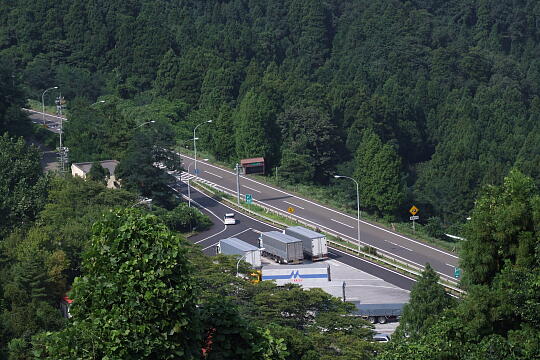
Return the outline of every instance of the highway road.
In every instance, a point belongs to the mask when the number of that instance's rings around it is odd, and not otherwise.
[[[338,235],[343,238],[357,243],[357,218],[349,215],[258,181],[247,176],[240,176],[240,191],[242,198],[247,194],[251,194],[254,202],[275,210],[321,229]],[[454,269],[458,264],[458,256],[430,245],[394,232],[383,227],[361,220],[361,242],[377,249],[380,253],[421,268],[428,262],[444,279],[455,282]],[[236,177],[235,172],[203,161],[198,161],[197,166],[200,172],[198,177],[208,183],[225,192],[236,193]],[[184,169],[193,161],[193,157],[181,153],[184,160]],[[295,213],[291,215],[287,212],[288,208],[293,208]],[[351,181],[351,186],[355,185]]]
[[[258,238],[260,232],[272,231],[281,229],[240,213],[218,201],[192,188],[191,190],[192,200],[198,204],[200,209],[209,216],[214,224],[211,229],[202,233],[196,235],[189,238],[190,241],[200,246],[204,253],[211,255],[216,254],[216,246],[219,240],[231,237],[236,237],[253,245],[258,247]],[[402,289],[410,290],[415,281],[414,279],[408,277],[365,260],[343,252],[336,249],[331,249],[329,254],[331,258],[377,277]],[[222,220],[225,213],[234,212],[238,223],[235,225],[224,225]],[[184,183],[179,181],[174,186],[175,190],[179,193],[187,195],[187,187]]]
[[[49,114],[45,114],[45,124],[50,131],[59,134],[60,130],[60,125],[61,119],[65,121],[66,119],[65,117],[61,117],[54,115]],[[32,122],[36,124],[43,124],[43,113],[33,110],[27,109],[23,109],[28,112],[28,115]]]
[[[357,218],[349,215],[258,181],[247,176],[241,176],[240,187],[241,196],[251,194],[255,202],[317,227],[322,230],[336,234],[355,243],[357,239]],[[428,262],[444,279],[455,282],[453,275],[459,260],[456,255],[402,235],[377,225],[362,220],[361,225],[361,242],[377,249],[379,253],[392,257],[415,266],[422,267]],[[236,177],[234,171],[198,160],[199,178],[221,190],[230,193],[236,193]],[[58,132],[59,117],[52,115],[46,114],[45,118],[51,131]],[[30,111],[30,117],[33,122],[41,122],[42,116],[40,112]],[[182,154],[184,161],[184,168],[193,161],[192,157]],[[287,208],[294,208],[294,214],[287,213]],[[226,229],[222,234],[232,234],[232,230]]]

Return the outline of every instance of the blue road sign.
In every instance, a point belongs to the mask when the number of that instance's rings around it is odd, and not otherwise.
[[[197,167],[195,170],[194,168],[194,173],[195,175],[199,175],[200,173],[200,171]]]
[[[252,200],[252,196],[251,194],[246,194],[245,196],[247,205],[248,204],[252,204],[253,198]]]

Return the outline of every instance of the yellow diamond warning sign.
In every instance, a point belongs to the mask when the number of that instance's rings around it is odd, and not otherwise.
[[[413,205],[410,209],[409,211],[413,216],[417,214],[419,211],[419,209],[415,206]]]

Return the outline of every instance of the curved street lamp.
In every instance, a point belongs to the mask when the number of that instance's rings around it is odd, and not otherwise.
[[[151,120],[153,121],[149,121],[142,124],[132,129],[134,130],[139,128],[143,126],[148,124],[152,124],[156,122],[155,120]]]
[[[357,205],[357,233],[358,247],[358,251],[362,250],[361,249],[360,220],[360,210],[359,189],[359,185],[357,181],[353,178],[351,177],[338,175],[334,175],[334,178],[338,179],[341,178],[345,178],[353,181],[356,185]]]
[[[42,94],[42,122],[44,126],[45,124],[45,113],[44,100],[44,96],[47,91],[51,90],[58,89],[58,86],[57,86],[46,89]]]
[[[193,133],[194,154],[195,171],[195,175],[196,177],[198,176],[197,161],[197,157],[196,140],[198,139],[196,136],[196,129],[200,126],[206,123],[210,123],[214,122],[212,120],[208,120],[199,124],[194,128]]]

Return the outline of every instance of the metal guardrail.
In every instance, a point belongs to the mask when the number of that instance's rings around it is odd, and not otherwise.
[[[334,248],[340,248],[344,249],[348,252],[375,263],[382,263],[389,267],[406,273],[416,277],[420,277],[423,268],[416,266],[412,266],[409,264],[400,265],[402,262],[390,256],[384,255],[378,256],[364,252],[357,248],[353,248],[335,241],[326,239],[328,243],[332,244]],[[254,216],[261,218],[270,223],[285,228],[290,226],[277,220],[270,218],[244,207],[231,200],[223,197],[222,200],[237,209]],[[461,296],[467,293],[465,291],[450,285],[445,282],[439,281],[439,284],[449,291]],[[316,230],[321,231],[320,227],[315,226],[312,224],[290,217],[292,221],[309,227]],[[212,186],[192,181],[192,186],[204,191],[210,191],[206,187],[212,188]],[[258,204],[256,205],[267,211],[283,217],[283,214],[262,204],[255,200]],[[341,239],[342,237],[325,228],[324,233]],[[224,191],[219,189],[215,189],[232,196],[236,195],[224,187]],[[221,186],[216,184],[217,188]],[[213,196],[217,194],[212,192]]]

